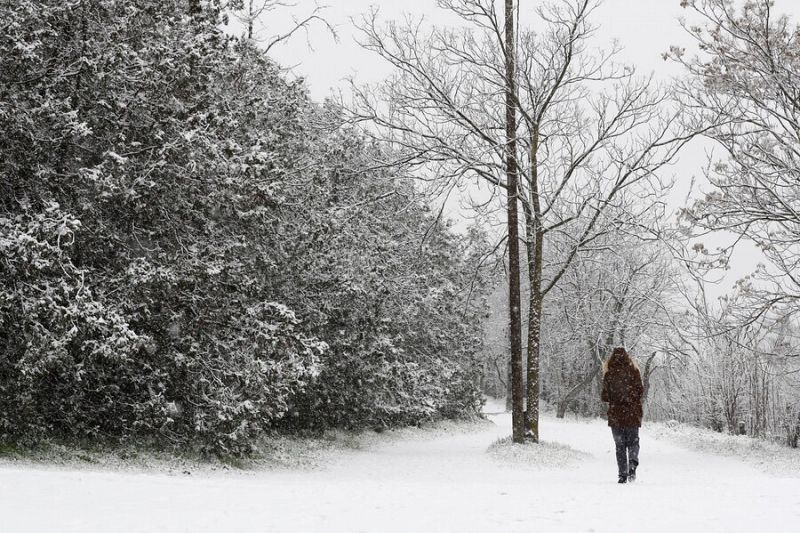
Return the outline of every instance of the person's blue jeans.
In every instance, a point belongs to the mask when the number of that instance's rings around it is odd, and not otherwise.
[[[627,477],[629,470],[629,465],[634,467],[638,465],[639,443],[639,427],[625,427],[623,428],[612,428],[612,434],[615,442],[616,450],[616,458],[618,466],[619,475]]]

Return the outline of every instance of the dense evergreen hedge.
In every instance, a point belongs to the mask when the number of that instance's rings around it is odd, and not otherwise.
[[[477,230],[463,237],[451,233],[430,215],[410,184],[397,180],[393,168],[376,164],[386,153],[342,124],[335,106],[311,103],[302,81],[291,81],[251,43],[226,36],[218,30],[220,12],[209,5],[189,16],[188,2],[177,0],[101,0],[85,1],[23,0],[0,5],[0,441],[30,444],[44,440],[107,442],[147,441],[172,446],[194,445],[217,454],[246,454],[254,451],[262,434],[275,429],[388,426],[469,414],[479,405],[477,380],[484,279],[476,264],[486,245]]]

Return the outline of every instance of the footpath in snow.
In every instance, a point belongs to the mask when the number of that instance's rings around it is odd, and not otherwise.
[[[324,469],[296,471],[261,471],[244,475],[235,473],[176,476],[147,473],[109,472],[0,464],[0,529],[3,533],[254,532],[482,532],[687,532],[792,531],[800,518],[800,478],[769,474],[737,459],[696,452],[651,437],[646,426],[642,431],[641,466],[636,484],[617,485],[611,433],[602,421],[558,420],[544,417],[540,431],[545,441],[571,447],[545,446],[542,453],[556,454],[541,465],[532,460],[528,450],[520,460],[504,462],[486,451],[493,442],[510,434],[510,415],[490,415],[493,424],[477,425],[473,431],[399,440],[391,438],[382,444],[342,455],[341,459]]]

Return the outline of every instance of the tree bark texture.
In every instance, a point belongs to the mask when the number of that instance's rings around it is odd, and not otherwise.
[[[512,370],[512,438],[515,443],[523,442],[525,430],[524,391],[522,350],[520,280],[518,210],[517,211],[518,190],[517,142],[516,99],[516,66],[514,24],[514,0],[505,0],[505,55],[506,63],[505,67],[506,117],[506,164],[508,204],[507,208],[508,226],[510,334]]]
[[[530,202],[532,209],[531,216],[527,216],[528,254],[528,272],[530,291],[527,346],[527,436],[535,442],[539,442],[540,354],[541,326],[543,303],[542,281],[544,234],[541,216],[541,205],[538,186],[538,166],[539,132],[538,125],[534,125],[531,138]]]

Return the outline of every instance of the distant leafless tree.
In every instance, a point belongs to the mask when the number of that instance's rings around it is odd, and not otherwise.
[[[738,288],[741,300],[739,323],[743,325],[768,315],[777,320],[796,315],[800,309],[800,148],[800,38],[796,23],[774,12],[772,0],[748,0],[740,10],[737,3],[721,0],[685,0],[683,4],[692,17],[686,26],[699,48],[699,56],[674,46],[666,56],[684,65],[688,76],[681,91],[686,107],[694,110],[693,118],[709,125],[707,135],[721,152],[720,157],[712,161],[705,175],[712,187],[705,196],[683,211],[683,219],[696,229],[698,234],[724,232],[736,236],[734,244],[721,250],[703,250],[710,266],[728,266],[732,250],[742,241],[750,241],[762,251],[765,260],[755,273],[740,282]]]
[[[595,240],[594,246],[578,255],[548,299],[543,323],[542,346],[545,353],[559,354],[557,359],[545,365],[543,381],[550,384],[550,392],[542,396],[557,404],[557,415],[563,418],[567,409],[598,377],[602,362],[618,344],[625,346],[642,362],[642,376],[645,381],[658,365],[654,354],[665,353],[664,339],[672,326],[676,298],[675,283],[676,266],[667,248],[658,240],[644,240],[635,235],[610,234]]]

